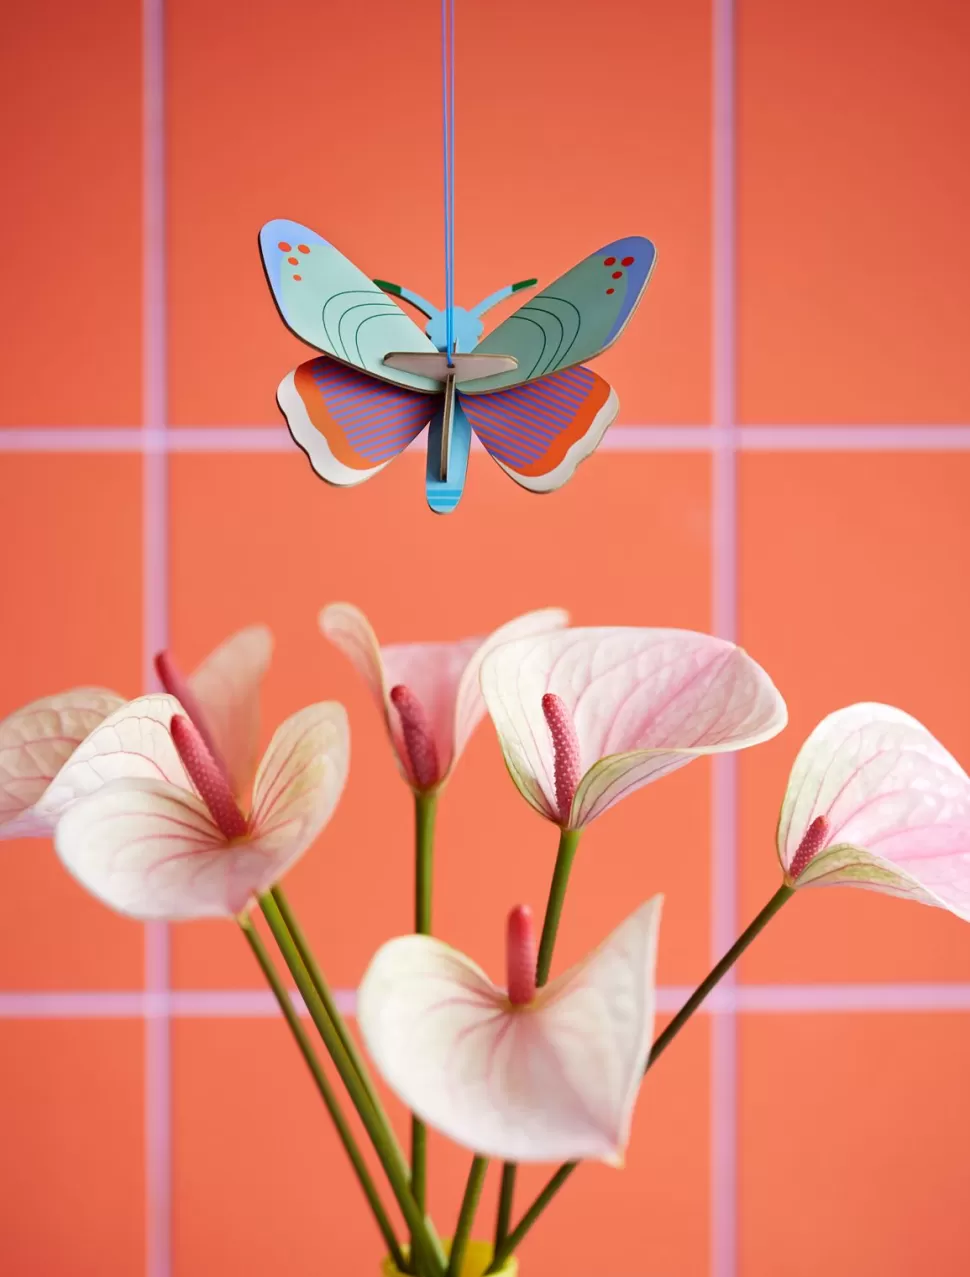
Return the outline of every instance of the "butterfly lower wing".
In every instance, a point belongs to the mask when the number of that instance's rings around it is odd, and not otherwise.
[[[430,419],[441,395],[418,393],[378,381],[323,355],[298,366],[280,384],[276,398],[294,439],[308,457],[315,472],[327,482],[340,486],[355,486],[380,471],[417,436]]]
[[[392,298],[326,240],[311,229],[288,219],[275,219],[262,226],[259,238],[263,266],[276,303],[285,324],[301,339],[334,358],[389,383],[423,391],[434,391],[437,384],[428,377],[387,367],[382,360],[389,351],[434,352],[435,347]]]
[[[518,309],[475,347],[475,353],[511,355],[519,362],[515,371],[459,383],[462,392],[471,395],[505,389],[586,362],[610,346],[620,334],[635,309],[650,278],[657,254],[651,240],[633,235],[612,242],[585,259]]]
[[[618,412],[620,402],[610,385],[587,367],[573,367],[527,384],[489,394],[459,395],[459,401],[474,430],[488,452],[505,471],[522,486],[534,492],[549,492],[561,486],[570,478],[579,464],[596,448]]]

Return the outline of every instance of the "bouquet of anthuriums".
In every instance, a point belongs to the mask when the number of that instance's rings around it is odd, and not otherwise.
[[[720,978],[782,905],[802,887],[847,884],[912,898],[970,918],[970,778],[928,730],[903,711],[878,704],[856,704],[825,717],[797,754],[779,815],[777,841],[782,880],[775,895],[655,1040],[654,973],[662,900],[643,902],[578,965],[551,978],[557,934],[573,862],[587,825],[630,793],[700,756],[743,749],[775,736],[786,725],[786,705],[765,671],[735,644],[703,634],[670,629],[568,628],[565,613],[548,609],[517,618],[483,640],[381,646],[366,618],[352,606],[336,603],[319,617],[323,635],[344,652],[372,691],[415,806],[415,933],[389,940],[376,953],[359,986],[356,1017],[373,1067],[413,1113],[408,1157],[397,1140],[363,1059],[280,882],[326,827],[349,773],[347,713],[336,701],[310,705],[279,725],[258,767],[259,691],[273,644],[268,630],[255,626],[231,637],[186,678],[167,652],[156,659],[162,691],[130,701],[106,689],[80,688],[36,701],[0,722],[0,836],[52,836],[66,869],[111,908],[138,919],[176,921],[221,915],[236,922],[269,983],[334,1123],[388,1250],[384,1272],[453,1277],[515,1272],[515,1249],[581,1160],[621,1164],[642,1079]],[[435,806],[469,737],[487,712],[494,725],[512,780],[526,801],[558,831],[558,851],[541,927],[523,904],[507,915],[507,969],[495,983],[471,958],[430,936]],[[444,1242],[425,1208],[427,1125],[472,1153],[461,1211]],[[492,1159],[502,1163],[498,1212],[485,1242],[470,1241],[482,1183]],[[516,1165],[522,1162],[560,1164],[536,1200],[514,1212]],[[372,1176],[346,1115],[349,1099],[378,1158],[387,1186]],[[294,980],[320,1043],[293,1007],[278,958]],[[251,911],[261,909],[279,952],[275,959],[252,923]],[[388,1192],[396,1200],[409,1235],[398,1237],[387,1212]]]

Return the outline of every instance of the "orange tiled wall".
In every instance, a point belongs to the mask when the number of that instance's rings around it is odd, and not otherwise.
[[[408,800],[364,692],[315,632],[315,611],[328,599],[356,600],[388,638],[463,636],[545,602],[568,605],[579,623],[667,624],[734,632],[776,678],[792,709],[787,733],[716,773],[697,763],[613,811],[586,836],[561,946],[567,961],[655,888],[668,893],[660,968],[662,1006],[672,1011],[776,883],[771,831],[787,769],[800,740],[824,712],[855,699],[883,699],[909,708],[970,761],[970,685],[966,677],[970,459],[968,68],[970,9],[954,0],[678,0],[458,0],[458,295],[467,302],[514,278],[550,276],[614,234],[647,232],[661,255],[645,305],[601,367],[619,388],[623,411],[605,446],[562,493],[540,500],[518,490],[477,453],[462,508],[442,522],[423,508],[420,456],[408,455],[363,489],[339,494],[318,484],[277,423],[273,389],[302,349],[276,319],[254,248],[260,222],[282,214],[311,222],[371,273],[442,293],[437,3],[186,0],[37,0],[5,14],[2,75],[3,283],[0,490],[5,521],[0,711],[79,681],[139,691],[152,650],[167,637],[189,665],[238,624],[265,619],[278,635],[266,721],[324,695],[347,701],[356,741],[352,780],[331,831],[293,875],[292,890],[334,983],[350,991],[377,943],[408,925]],[[627,1169],[583,1168],[522,1251],[523,1277],[898,1277],[966,1274],[970,1259],[965,1217],[970,1135],[970,930],[949,916],[861,892],[801,896],[771,928],[645,1088]],[[4,846],[5,909],[0,934],[0,1271],[7,1277],[259,1277],[375,1274],[380,1248],[305,1075],[232,927],[206,924],[149,932],[103,911],[62,874],[47,844]],[[551,836],[512,791],[486,724],[460,767],[443,805],[437,914],[440,931],[495,968],[505,907],[545,897]],[[433,1143],[432,1206],[447,1221],[456,1209],[465,1157]]]

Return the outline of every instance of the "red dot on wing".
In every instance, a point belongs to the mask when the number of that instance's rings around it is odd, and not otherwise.
[[[625,256],[621,261],[622,266],[629,266],[633,264],[636,259],[632,256]]]
[[[310,250],[309,246],[302,244],[298,245],[298,251],[303,254],[309,254]]]
[[[300,281],[302,280],[302,276],[298,274],[294,274],[292,278],[296,281]]]
[[[299,258],[291,256],[287,258],[288,263],[295,265],[299,264]]]
[[[616,290],[612,287],[611,287],[606,290],[606,294],[609,295],[613,294]]]
[[[614,271],[612,274],[612,278],[617,279],[621,278],[623,273],[622,271]]]
[[[281,251],[286,252],[291,251],[291,246],[288,242],[282,241],[278,243],[278,247]]]
[[[612,256],[605,258],[603,264],[607,266],[610,266],[614,264],[616,260],[616,258]]]

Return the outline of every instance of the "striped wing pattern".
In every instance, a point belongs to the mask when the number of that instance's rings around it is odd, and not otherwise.
[[[360,483],[384,467],[417,436],[430,419],[440,396],[411,391],[377,380],[323,355],[300,365],[283,380],[276,396],[294,439],[307,454],[316,473],[329,482],[345,487]]]
[[[459,395],[460,403],[476,434],[499,465],[524,487],[537,492],[551,491],[566,482],[579,463],[593,451],[618,412],[618,399],[608,383],[586,367],[576,366],[520,386],[490,394]]]

